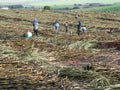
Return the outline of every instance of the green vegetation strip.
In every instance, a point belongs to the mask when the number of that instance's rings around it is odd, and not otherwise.
[[[120,5],[114,5],[112,6],[107,6],[95,8],[91,8],[87,10],[90,11],[102,12],[117,12],[115,11],[120,12]]]

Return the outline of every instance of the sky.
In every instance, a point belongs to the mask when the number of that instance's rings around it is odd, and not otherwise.
[[[52,5],[53,3],[53,5],[56,4],[72,4],[77,3],[81,4],[90,3],[109,3],[120,2],[120,0],[0,0],[0,3],[5,3],[3,4],[8,3],[26,3],[31,2],[32,3],[39,2],[39,3]]]

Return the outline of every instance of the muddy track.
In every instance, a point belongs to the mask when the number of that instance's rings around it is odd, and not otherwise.
[[[118,41],[114,42],[116,41],[111,42],[113,41],[109,42],[111,41],[107,42],[98,42],[98,47],[102,49],[103,47],[103,49],[108,48],[114,48],[120,50],[120,42]]]

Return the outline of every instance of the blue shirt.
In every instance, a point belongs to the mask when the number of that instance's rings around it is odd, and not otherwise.
[[[33,24],[39,23],[38,22],[36,18],[35,19],[34,17]]]

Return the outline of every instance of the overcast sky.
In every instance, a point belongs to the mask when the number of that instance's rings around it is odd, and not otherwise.
[[[65,4],[67,3],[70,4],[74,3],[72,4],[77,3],[83,4],[86,3],[94,3],[92,2],[97,3],[109,3],[120,2],[120,0],[0,0],[0,3],[19,3],[32,2],[38,2],[38,1],[42,3],[55,4],[57,3],[60,4],[58,3]]]

